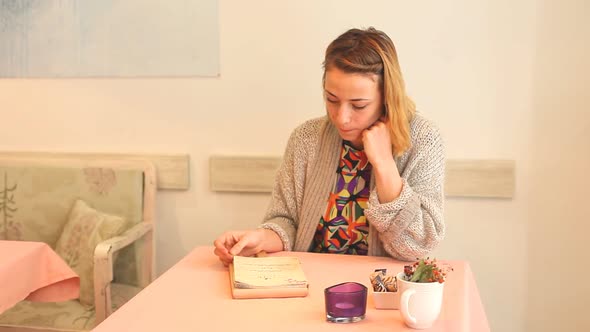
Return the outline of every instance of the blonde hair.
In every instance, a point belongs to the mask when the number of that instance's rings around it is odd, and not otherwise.
[[[326,51],[323,65],[324,69],[324,84],[326,72],[333,67],[348,73],[374,74],[379,77],[379,84],[383,97],[384,112],[390,132],[392,148],[394,156],[399,156],[411,147],[410,128],[410,122],[415,113],[415,103],[406,95],[405,86],[395,47],[390,38],[383,32],[371,27],[365,30],[357,29],[350,29],[331,42]]]

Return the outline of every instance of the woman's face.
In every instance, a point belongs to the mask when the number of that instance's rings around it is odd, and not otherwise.
[[[331,121],[337,129],[342,139],[351,142],[355,148],[362,148],[362,132],[373,124],[380,118],[383,113],[383,103],[377,75],[369,74],[346,73],[336,68],[327,70],[325,75],[324,94],[327,111]]]

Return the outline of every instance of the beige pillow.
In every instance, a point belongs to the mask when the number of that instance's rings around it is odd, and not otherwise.
[[[118,235],[126,228],[126,222],[122,217],[106,214],[92,208],[82,200],[78,199],[71,210],[66,224],[56,245],[56,251],[66,262],[80,277],[80,302],[85,305],[90,306],[94,306],[94,251],[98,243]]]

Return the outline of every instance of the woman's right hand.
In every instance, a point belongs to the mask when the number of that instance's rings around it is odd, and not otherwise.
[[[265,229],[256,229],[258,230],[238,231],[229,231],[224,233],[215,240],[214,243],[215,248],[214,252],[225,266],[229,265],[233,260],[233,256],[252,256],[264,250],[271,252],[272,247],[268,246],[269,237],[275,237],[282,244],[279,237],[273,231]],[[270,238],[273,243],[275,239]]]

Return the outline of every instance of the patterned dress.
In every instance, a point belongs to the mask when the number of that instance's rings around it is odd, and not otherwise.
[[[312,251],[317,252],[348,254],[367,255],[368,245],[368,234],[369,226],[363,211],[367,206],[370,190],[371,167],[364,151],[355,149],[348,141],[343,141],[340,158],[335,188],[329,196],[325,213],[320,219],[315,234],[312,246]]]

